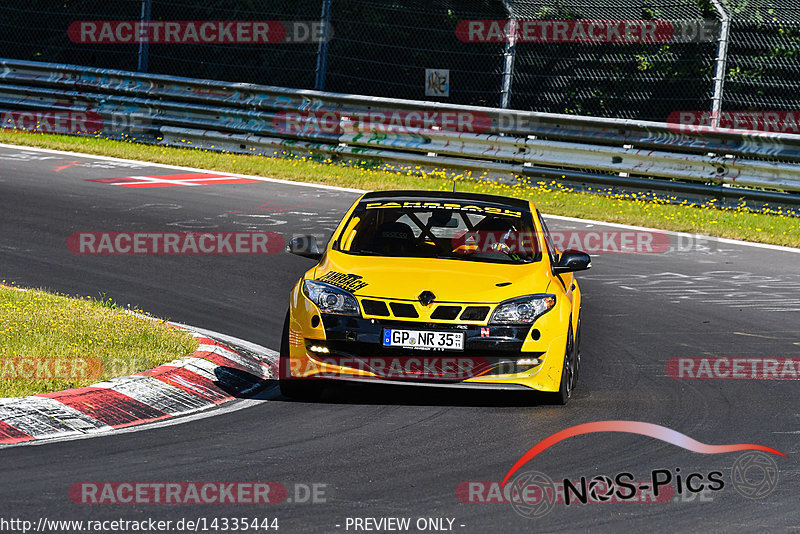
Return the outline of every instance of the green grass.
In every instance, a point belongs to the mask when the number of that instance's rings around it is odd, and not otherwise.
[[[472,191],[512,196],[533,200],[544,213],[593,219],[758,242],[800,247],[800,218],[789,216],[779,207],[762,214],[746,208],[719,208],[712,205],[697,207],[656,200],[643,195],[618,195],[614,196],[572,191],[553,182],[536,182],[532,187],[522,184],[502,185],[467,174],[457,175],[459,191]],[[448,190],[452,188],[452,176],[442,170],[424,173],[418,168],[407,168],[388,171],[378,169],[378,163],[373,161],[356,161],[353,167],[307,157],[268,158],[260,156],[213,152],[204,150],[157,146],[87,137],[1,131],[0,142],[80,152],[237,173],[371,190],[386,189],[413,189]]]
[[[134,315],[116,305],[106,296],[96,299],[80,299],[38,290],[20,290],[0,285],[0,397],[16,397],[86,386],[107,379],[142,371],[193,353],[199,343],[186,332],[173,328],[160,321]]]

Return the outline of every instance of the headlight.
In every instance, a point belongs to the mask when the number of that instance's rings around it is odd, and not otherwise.
[[[539,317],[555,306],[556,300],[555,295],[549,294],[537,294],[511,299],[503,302],[497,306],[490,319],[490,324],[531,324]]]
[[[353,295],[337,287],[327,283],[318,281],[306,280],[303,286],[303,290],[306,296],[324,313],[329,313],[343,315],[353,315],[358,316],[361,314],[359,304]]]

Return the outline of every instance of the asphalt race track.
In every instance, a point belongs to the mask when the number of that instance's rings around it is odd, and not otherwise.
[[[288,402],[271,386],[252,407],[178,424],[80,440],[1,449],[0,517],[30,519],[158,519],[245,517],[277,517],[281,532],[355,532],[348,518],[408,517],[453,519],[452,531],[468,533],[542,531],[781,531],[800,527],[800,491],[798,388],[797,380],[678,380],[667,375],[667,362],[675,357],[800,358],[800,254],[712,241],[680,242],[673,236],[674,251],[649,254],[597,254],[591,271],[578,275],[584,294],[581,379],[574,397],[566,408],[537,404],[528,395],[423,388],[346,386],[328,389],[319,403]],[[210,230],[223,231],[263,230],[289,235],[330,232],[357,193],[264,181],[176,187],[129,187],[87,180],[184,174],[188,171],[4,147],[0,149],[0,279],[75,295],[107,295],[160,316],[220,332],[277,349],[290,288],[313,261],[283,253],[270,255],[78,255],[67,250],[67,237],[74,232]],[[574,425],[605,420],[629,420],[660,424],[706,444],[760,443],[788,455],[773,457],[780,473],[775,491],[761,499],[746,499],[731,484],[732,469],[740,453],[700,454],[651,437],[614,431],[576,436],[550,447],[524,467],[559,481],[630,472],[638,481],[650,481],[653,470],[670,470],[674,496],[665,502],[621,502],[557,503],[544,517],[524,518],[508,503],[461,503],[456,491],[462,481],[499,481],[520,457],[540,440]],[[286,486],[293,501],[296,484],[324,484],[322,502],[284,502],[267,506],[229,505],[90,505],[73,503],[68,492],[72,484],[87,481],[276,481]],[[699,473],[705,481],[714,470],[722,472],[723,489],[677,493],[677,474]],[[555,230],[615,229],[552,219]]]

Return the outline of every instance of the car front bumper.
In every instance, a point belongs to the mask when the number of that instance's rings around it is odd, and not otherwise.
[[[507,389],[527,388],[542,391],[558,391],[566,344],[566,335],[550,335],[556,315],[540,317],[533,326],[477,325],[373,319],[322,314],[315,328],[303,321],[291,320],[289,369],[292,378],[374,381],[388,383]],[[441,350],[386,347],[382,342],[385,328],[431,331],[460,332],[464,334],[463,350]],[[537,329],[538,339],[531,337],[532,329]]]

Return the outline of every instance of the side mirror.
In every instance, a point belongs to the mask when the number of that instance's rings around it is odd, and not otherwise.
[[[589,255],[580,251],[568,250],[563,252],[558,262],[552,269],[554,274],[558,274],[586,270],[591,268],[591,259]]]
[[[311,235],[303,235],[291,239],[287,247],[287,252],[300,256],[320,261],[322,254],[320,250],[315,236]]]

